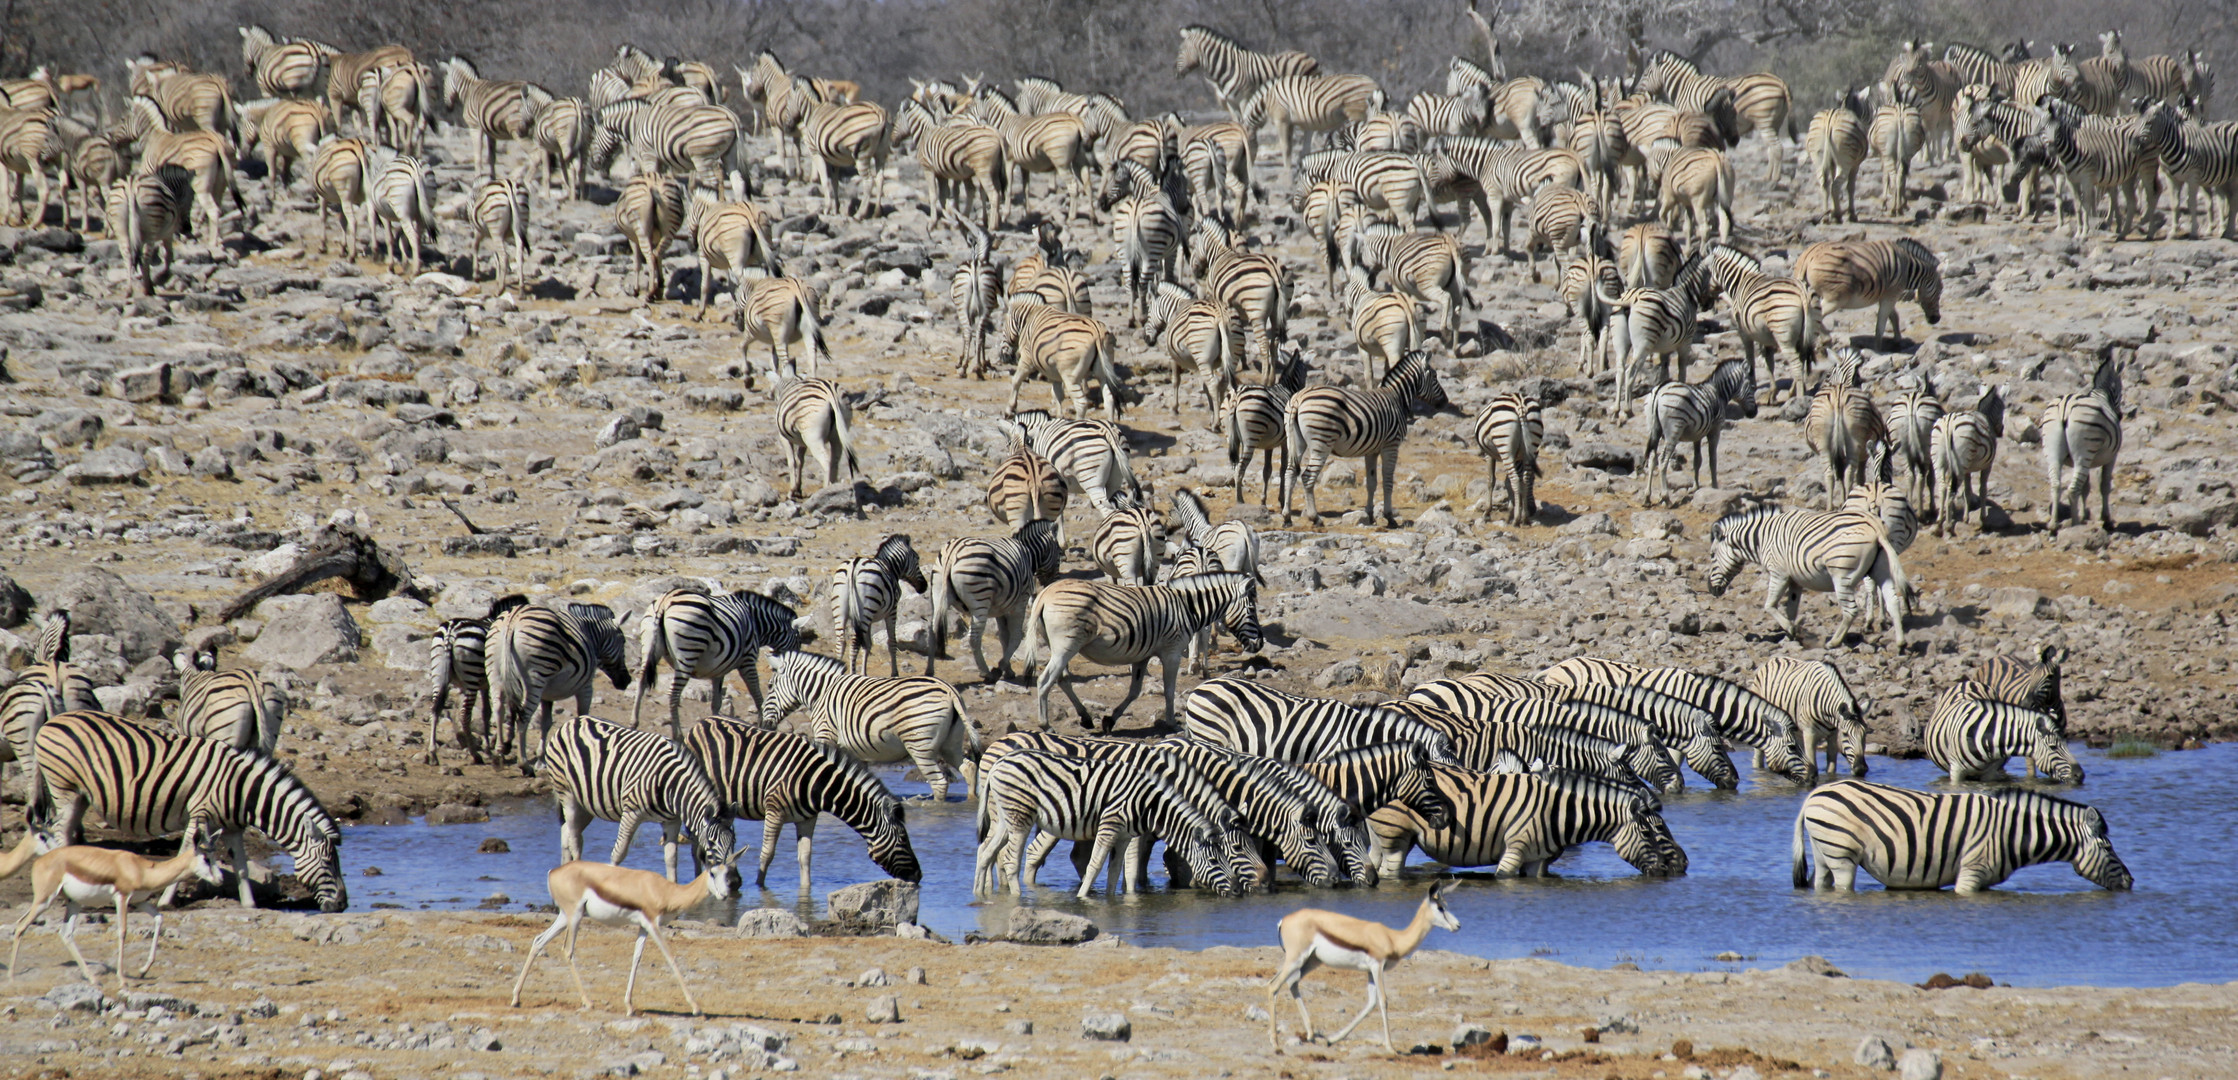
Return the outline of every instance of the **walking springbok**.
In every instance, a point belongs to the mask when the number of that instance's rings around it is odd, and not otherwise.
[[[1300,993],[1303,977],[1318,967],[1363,971],[1368,976],[1368,1003],[1352,1022],[1326,1040],[1331,1045],[1347,1038],[1373,1008],[1381,1013],[1385,1050],[1397,1054],[1391,1042],[1382,973],[1417,949],[1433,925],[1457,932],[1460,924],[1445,902],[1455,882],[1446,879],[1435,884],[1405,928],[1394,929],[1378,923],[1320,909],[1300,909],[1283,918],[1278,926],[1286,956],[1268,987],[1269,1034],[1274,1051],[1280,1054],[1280,1023],[1275,1008],[1277,996],[1286,989],[1297,1004],[1308,1043],[1317,1038]]]
[[[688,910],[710,897],[721,899],[729,897],[732,861],[704,867],[699,876],[687,884],[674,884],[655,872],[575,859],[553,869],[547,874],[548,890],[559,910],[553,923],[535,938],[512,992],[511,1005],[519,1008],[522,986],[538,955],[563,928],[567,932],[565,955],[584,1009],[593,1007],[575,960],[577,934],[583,917],[611,925],[628,923],[639,927],[623,1002],[625,1016],[633,1013],[634,984],[645,941],[650,936],[671,969],[694,1015],[702,1014],[659,930],[664,917]]]
[[[120,994],[126,982],[124,962],[128,910],[136,908],[156,918],[147,959],[135,978],[146,978],[162,935],[162,912],[154,903],[155,895],[191,873],[206,882],[217,884],[222,877],[200,842],[191,840],[177,856],[160,861],[129,852],[82,845],[65,846],[41,855],[32,863],[33,887],[31,902],[13,929],[8,971],[10,983],[14,980],[23,932],[59,898],[66,904],[66,918],[57,931],[88,983],[99,989],[90,964],[73,940],[79,917],[85,906],[113,901],[116,908],[117,949],[115,966]],[[32,833],[4,861],[0,868],[12,872],[37,845]]]

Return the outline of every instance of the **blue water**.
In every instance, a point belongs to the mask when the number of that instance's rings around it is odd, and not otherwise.
[[[1707,970],[1771,966],[1813,953],[1855,976],[1921,981],[1934,972],[1981,972],[2014,985],[2150,986],[2238,980],[2238,925],[2229,906],[2238,888],[2238,743],[2122,761],[2077,747],[2090,779],[2078,788],[2045,788],[2100,807],[2137,887],[2126,895],[2100,891],[2060,863],[2025,869],[1991,894],[1886,893],[1871,885],[1853,895],[1796,891],[1789,885],[1789,841],[1801,792],[1777,779],[1748,775],[1738,792],[1689,791],[1665,798],[1665,817],[1691,858],[1690,874],[1677,879],[1642,879],[1606,845],[1587,845],[1554,864],[1559,880],[1475,880],[1452,897],[1461,932],[1436,934],[1427,945],[1496,958],[1540,956],[1587,967],[1631,961],[1650,969]],[[548,803],[505,806],[487,825],[348,826],[343,849],[354,907],[472,908],[497,891],[511,911],[546,901],[542,876],[558,859],[558,824]],[[1076,875],[1061,853],[1051,859],[1032,904],[1079,912],[1134,944],[1188,948],[1274,945],[1274,923],[1296,906],[1325,906],[1397,924],[1411,915],[1419,884],[1368,891],[1282,887],[1272,894],[1227,900],[1186,892],[1075,901]],[[970,804],[910,803],[911,836],[925,872],[919,922],[956,940],[968,932],[999,935],[1012,902],[1006,897],[975,903],[970,890],[974,845]],[[881,877],[852,830],[828,817],[817,831],[813,898],[799,895],[791,832],[780,841],[766,892],[750,884],[759,823],[739,825],[748,885],[734,905],[786,907],[816,917],[828,890]],[[1943,789],[1931,762],[1872,758],[1870,779],[1907,787]],[[659,870],[658,827],[646,826],[626,862]],[[615,826],[601,821],[588,831],[586,857],[605,858]],[[888,786],[907,797],[927,790],[894,767],[880,771]],[[478,854],[475,847],[491,835],[508,841],[511,854]],[[728,917],[734,907],[711,904],[706,917]],[[1711,959],[1730,950],[1749,959],[1733,964]]]

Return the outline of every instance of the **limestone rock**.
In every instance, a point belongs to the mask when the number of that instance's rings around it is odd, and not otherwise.
[[[263,633],[242,655],[245,660],[254,665],[276,665],[300,671],[322,663],[354,663],[363,640],[360,629],[343,604],[341,598],[329,592],[304,596],[275,598],[260,607],[260,613],[271,612]]]
[[[90,567],[68,575],[46,600],[48,610],[71,612],[73,632],[85,634],[107,634],[117,639],[125,663],[134,665],[152,656],[169,655],[182,644],[177,624],[149,595],[134,588],[115,574],[103,568]]]
[[[1087,918],[1069,913],[1022,906],[1011,909],[1005,935],[1007,940],[1018,943],[1067,945],[1076,944],[1095,938],[1100,929]]]

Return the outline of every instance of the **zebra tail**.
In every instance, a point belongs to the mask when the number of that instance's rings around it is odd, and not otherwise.
[[[852,439],[850,423],[850,409],[842,398],[834,401],[833,414],[833,433],[840,446],[851,480],[862,472]],[[819,348],[821,344],[820,330],[815,329],[815,324],[811,321],[812,332]]]
[[[1793,827],[1791,842],[1791,880],[1794,888],[1802,889],[1811,887],[1812,878],[1805,809],[1799,807]]]
[[[963,733],[965,756],[960,770],[973,799],[980,798],[978,764],[984,752],[984,746],[977,730],[965,708],[961,695],[951,685],[949,689],[950,705],[956,723]]]
[[[1126,392],[1128,388],[1120,381],[1112,357],[1114,348],[1111,336],[1107,333],[1098,348],[1096,365],[1098,378],[1103,382],[1106,395],[1112,399],[1112,404],[1115,414],[1121,404],[1128,403]]]
[[[640,662],[636,677],[638,690],[632,716],[632,727],[637,726],[648,688],[654,685],[658,672],[658,665],[668,654],[663,626],[666,602],[656,602],[656,606],[641,619],[639,631]]]
[[[1900,605],[1908,604],[1911,585],[1901,564],[1898,551],[1885,528],[1876,528],[1876,540],[1888,565],[1888,570],[1891,582],[1897,590]],[[1900,623],[1897,629],[1901,630]]]
[[[526,659],[520,655],[515,636],[509,630],[499,633],[502,640],[499,648],[490,655],[491,675],[504,714],[498,718],[500,723],[510,725],[514,720],[516,710],[534,710],[534,704],[527,702],[528,686]]]
[[[854,615],[858,611],[861,598],[858,580],[852,570],[842,570],[832,595],[832,619],[833,637],[843,659],[851,663],[853,652],[857,645],[857,625]],[[869,647],[869,627],[865,625],[859,627],[863,632],[860,644],[867,654]]]

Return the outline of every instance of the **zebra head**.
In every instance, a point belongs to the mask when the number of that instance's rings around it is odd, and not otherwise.
[[[2102,888],[2114,891],[2129,891],[2134,885],[2134,878],[2109,842],[2107,826],[2103,815],[2098,809],[2085,807],[2077,824],[2081,833],[2077,839],[2073,865],[2078,874]]]
[[[570,603],[566,611],[583,630],[599,669],[606,674],[615,689],[627,689],[631,682],[631,673],[627,665],[625,639],[613,610],[604,605]]]
[[[1399,392],[1410,409],[1424,413],[1432,413],[1445,409],[1449,401],[1435,370],[1430,364],[1428,354],[1421,350],[1410,350],[1383,376],[1382,387]]]
[[[1739,571],[1753,556],[1753,535],[1764,521],[1778,511],[1769,507],[1759,507],[1726,516],[1714,523],[1711,529],[1712,552],[1707,584],[1711,597],[1721,597]]]
[[[2034,743],[2029,754],[2029,760],[2036,770],[2056,783],[2077,784],[2084,782],[2084,769],[2065,744],[2063,737],[2049,714],[2038,711]]]
[[[1166,839],[1169,852],[1178,851],[1179,856],[1188,867],[1192,878],[1200,886],[1223,896],[1239,895],[1241,885],[1235,878],[1224,852],[1220,833],[1213,827],[1193,828]]]
[[[1683,790],[1684,782],[1683,776],[1665,748],[1654,743],[1632,743],[1625,746],[1623,757],[1627,767],[1639,781],[1655,791],[1673,792]]]
[[[876,864],[893,878],[913,883],[921,882],[923,875],[906,827],[906,810],[900,799],[887,795],[877,810],[875,821],[861,831],[866,841],[867,852]]]
[[[928,584],[921,568],[919,556],[908,534],[892,534],[883,538],[873,557],[898,578],[907,583],[920,595],[926,592]]]
[[[1433,830],[1453,827],[1455,807],[1453,801],[1444,791],[1433,768],[1433,756],[1429,748],[1418,742],[1408,744],[1402,773],[1391,789],[1393,800],[1400,802]]]
[[[1232,593],[1223,607],[1220,619],[1222,627],[1234,636],[1239,645],[1247,652],[1255,652],[1265,643],[1258,615],[1256,582],[1248,574],[1201,575],[1203,580],[1233,579]]]
[[[726,898],[743,883],[735,864],[740,852],[736,843],[735,826],[726,808],[715,799],[712,805],[696,809],[683,825],[689,835],[695,862],[710,879],[710,893],[718,899]]]
[[[322,913],[340,913],[348,908],[347,891],[341,868],[339,852],[340,838],[329,817],[325,827],[333,832],[316,831],[297,837],[289,846],[296,877],[301,884],[312,891]]]

